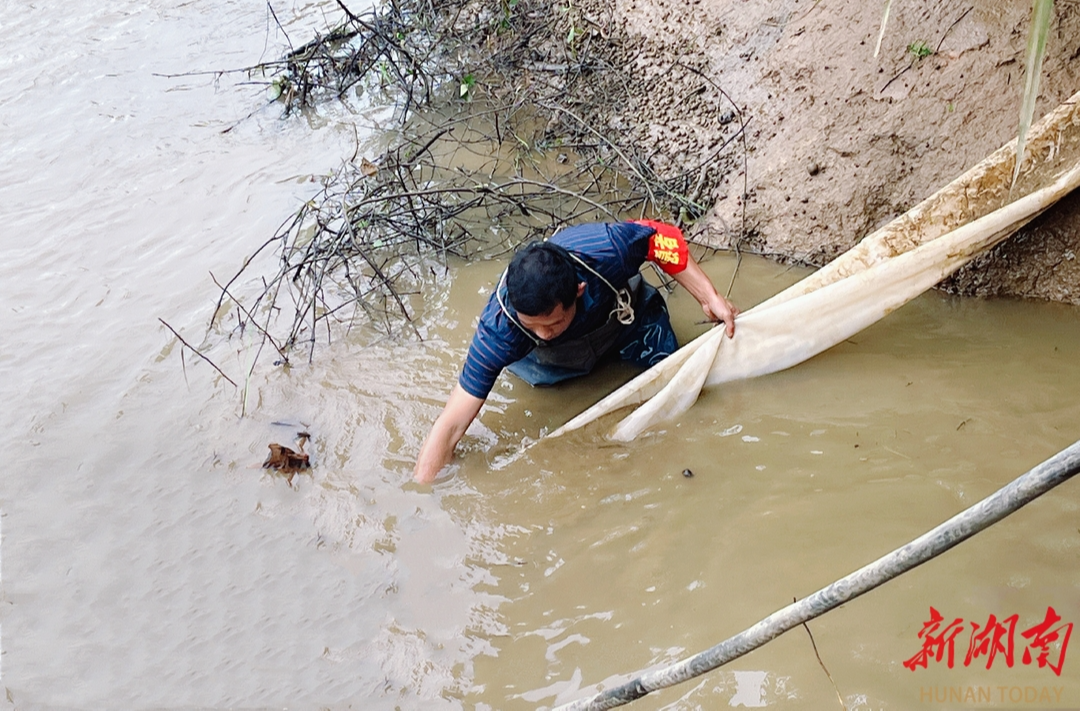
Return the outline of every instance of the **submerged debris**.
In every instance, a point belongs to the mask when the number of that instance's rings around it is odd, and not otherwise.
[[[311,468],[308,454],[304,453],[304,445],[311,436],[306,432],[299,432],[298,437],[298,452],[277,443],[269,443],[270,454],[261,466],[265,469],[272,469],[276,470],[286,477],[288,483],[291,487],[293,479],[297,473]]]

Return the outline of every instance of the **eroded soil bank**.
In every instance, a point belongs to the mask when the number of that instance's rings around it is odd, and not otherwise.
[[[881,4],[842,0],[785,0],[763,3],[729,0],[614,0],[572,7],[587,31],[607,36],[622,33],[633,53],[616,56],[633,78],[606,121],[613,133],[647,143],[653,163],[696,161],[732,136],[731,108],[720,88],[736,103],[747,126],[745,232],[742,247],[783,260],[822,265],[944,185],[1016,135],[1030,3],[936,3],[925,0],[896,0],[877,60],[873,55],[881,20]],[[1080,304],[1080,199],[1072,197],[947,282],[946,289],[967,294],[1021,296]],[[705,176],[698,200],[713,207],[693,228],[699,239],[717,246],[733,246],[744,220],[742,148],[735,142],[725,151],[723,176]],[[1035,117],[1050,111],[1080,88],[1080,11],[1072,3],[1057,3]]]

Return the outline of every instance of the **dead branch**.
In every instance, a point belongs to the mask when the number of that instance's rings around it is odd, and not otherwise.
[[[211,360],[197,349],[192,346],[170,325],[161,318],[157,319],[168,329],[172,332],[175,337],[180,341],[182,345],[190,350],[208,363],[223,377],[231,384],[235,387],[239,386],[230,378]]]
[[[355,323],[379,324],[388,336],[405,327],[420,339],[409,297],[422,292],[434,266],[451,257],[469,259],[481,254],[502,253],[572,222],[672,215],[685,225],[705,213],[701,196],[710,194],[724,174],[728,144],[745,133],[746,120],[740,116],[739,129],[718,144],[700,146],[693,160],[674,161],[656,145],[646,150],[636,134],[615,130],[607,123],[616,102],[648,101],[650,90],[633,75],[638,44],[612,26],[546,0],[509,0],[494,4],[463,0],[393,0],[365,13],[355,13],[339,0],[344,20],[276,60],[247,68],[275,87],[286,114],[328,100],[344,100],[349,90],[392,91],[403,126],[388,149],[369,160],[358,149],[242,265],[224,285],[210,325],[216,327],[224,298],[238,304],[237,330],[252,326],[286,361],[289,349],[303,345],[312,359],[317,340],[331,341],[336,327],[352,328]],[[245,280],[256,256],[270,248],[277,254],[277,273]],[[717,85],[717,101],[730,98]]]

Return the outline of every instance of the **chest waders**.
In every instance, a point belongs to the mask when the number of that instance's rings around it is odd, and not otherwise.
[[[503,300],[501,293],[505,285],[505,272],[496,291],[497,300],[504,315],[532,340],[536,347],[524,358],[508,366],[508,370],[534,386],[549,385],[589,373],[601,358],[614,347],[627,328],[633,326],[644,303],[656,290],[645,282],[640,274],[632,276],[624,289],[618,289],[573,253],[568,253],[572,259],[603,282],[615,295],[615,306],[606,322],[592,331],[577,338],[555,344],[550,344],[538,338],[521,324],[510,312]]]

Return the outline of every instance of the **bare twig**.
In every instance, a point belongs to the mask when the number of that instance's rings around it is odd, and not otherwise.
[[[231,299],[244,314],[248,321],[256,328],[278,353],[281,357],[284,364],[288,364],[288,356],[268,332],[253,318],[251,314],[237,298],[230,294],[226,286],[222,286],[211,271],[210,275],[213,282],[221,290],[223,295]]]
[[[948,35],[950,31],[973,10],[973,6],[969,6],[956,20],[952,22],[942,35],[933,53],[937,54]]]
[[[209,326],[213,327],[226,297],[238,305],[236,327],[242,332],[250,325],[282,358],[298,345],[312,358],[316,342],[333,340],[336,327],[365,322],[390,335],[400,327],[421,338],[408,297],[421,291],[436,261],[503,252],[572,222],[675,213],[680,221],[696,219],[708,207],[698,202],[722,175],[719,158],[737,136],[745,142],[747,121],[740,114],[740,129],[720,143],[700,150],[698,165],[671,174],[672,157],[639,149],[632,135],[613,136],[603,117],[615,98],[629,96],[639,84],[632,76],[636,46],[605,25],[570,42],[533,0],[502,4],[487,27],[466,0],[398,0],[358,14],[338,0],[342,21],[277,59],[247,69],[278,88],[286,113],[341,98],[356,85],[393,90],[404,126],[390,147],[368,161],[358,140],[351,158],[321,180],[321,188],[282,223],[223,286]],[[278,254],[277,273],[260,276],[262,290],[240,303],[233,288],[268,247]],[[497,79],[530,71],[530,81],[504,85],[494,99]],[[451,96],[433,104],[433,87],[451,88]],[[544,146],[560,151],[557,161],[549,161]],[[457,98],[468,76],[468,102]],[[569,20],[598,24],[594,19],[576,17]]]
[[[961,21],[973,10],[973,6],[967,8],[956,20],[952,22],[942,35],[933,52],[930,56],[936,55],[950,32]],[[878,92],[883,93],[895,80],[914,67],[923,57],[916,56],[912,58],[908,65],[887,81]]]
[[[812,634],[805,620],[802,625],[806,631],[811,641],[812,647],[818,662],[828,678],[832,685],[836,694],[842,710],[846,711],[847,708],[839,689],[824,663],[821,657]],[[797,597],[793,597],[793,603],[797,603]]]
[[[270,2],[267,2],[267,8],[274,20],[279,30],[281,31],[289,45],[290,49],[293,49],[292,42],[287,32],[282,25],[276,14]]]
[[[230,378],[211,360],[197,349],[190,345],[177,331],[161,318],[157,319],[170,330],[183,346],[187,348],[211,365],[215,370],[231,384],[235,387],[240,387]]]

